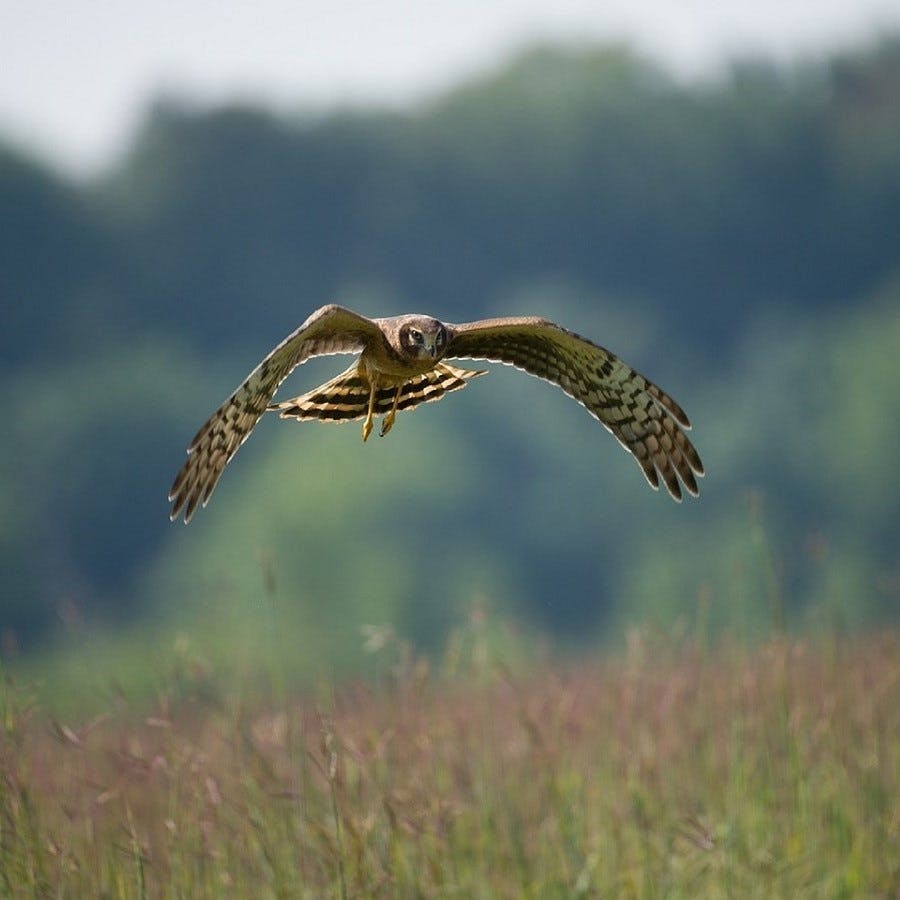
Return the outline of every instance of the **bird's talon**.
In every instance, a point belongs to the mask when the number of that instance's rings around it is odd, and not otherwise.
[[[397,387],[392,407],[383,420],[380,432],[381,437],[385,436],[392,428],[395,420],[402,391],[402,385]]]

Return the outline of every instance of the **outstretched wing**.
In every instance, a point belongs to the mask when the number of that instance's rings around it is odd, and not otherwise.
[[[173,504],[170,517],[173,521],[183,510],[184,522],[189,522],[199,504],[206,506],[225,467],[251,432],[266,409],[278,387],[294,368],[312,357],[361,351],[372,339],[383,339],[382,332],[372,320],[337,305],[328,305],[317,310],[295,331],[272,350],[200,429],[187,448],[188,459],[177,475],[169,492],[169,499]]]
[[[677,403],[656,385],[607,350],[547,320],[533,317],[512,317],[447,326],[450,335],[446,358],[486,360],[508,364],[555,384],[580,403],[607,428],[637,461],[651,486],[658,489],[660,476],[673,498],[680,501],[682,494],[679,478],[690,494],[699,494],[696,478],[705,472],[700,457],[684,432],[690,429],[688,417]]]

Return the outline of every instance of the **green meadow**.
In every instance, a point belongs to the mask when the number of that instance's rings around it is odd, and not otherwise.
[[[491,636],[495,628],[476,611],[435,658],[419,657],[388,630],[368,629],[360,649],[372,666],[367,678],[336,682],[323,677],[305,690],[286,690],[271,658],[261,679],[223,677],[183,639],[158,659],[152,699],[135,700],[113,684],[92,715],[80,718],[49,715],[28,685],[6,679],[0,695],[0,892],[9,897],[525,897],[894,898],[900,884],[900,635],[893,629],[854,638],[797,639],[779,636],[751,646],[722,639],[709,646],[695,637],[633,629],[622,652],[576,661],[554,660],[536,646],[530,663]]]

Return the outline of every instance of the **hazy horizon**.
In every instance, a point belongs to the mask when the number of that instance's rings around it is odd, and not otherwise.
[[[419,5],[402,0],[387,0],[376,7],[356,0],[331,3],[311,0],[297,5],[278,0],[229,7],[212,18],[202,4],[107,5],[95,0],[63,0],[51,10],[20,0],[7,3],[0,44],[7,77],[0,82],[0,137],[70,174],[91,174],[109,164],[121,151],[152,98],[168,93],[202,106],[244,99],[286,110],[325,109],[341,105],[405,105],[451,88],[455,83],[497,65],[521,47],[539,41],[626,42],[681,77],[714,76],[732,58],[759,54],[783,62],[874,39],[880,31],[900,26],[900,6],[881,0],[778,3],[770,0],[749,7],[736,1],[698,3],[676,10],[660,0],[598,4],[577,0],[552,4],[523,0],[483,3],[466,0]]]

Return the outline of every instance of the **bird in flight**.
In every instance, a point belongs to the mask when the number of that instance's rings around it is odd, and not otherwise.
[[[199,505],[206,506],[224,469],[266,411],[278,412],[281,418],[341,422],[363,419],[362,438],[368,440],[375,416],[383,416],[380,435],[390,432],[398,412],[441,399],[446,394],[464,388],[471,379],[487,373],[449,365],[445,359],[483,360],[510,365],[552,383],[583,405],[634,457],[650,485],[657,490],[661,479],[673,499],[681,501],[683,486],[691,495],[698,495],[697,477],[704,474],[702,461],[685,433],[691,427],[687,416],[673,398],[606,349],[546,319],[534,317],[495,318],[460,324],[445,324],[427,315],[411,314],[373,320],[338,305],[327,305],[314,312],[301,326],[275,347],[199,430],[187,449],[188,458],[178,473],[169,492],[172,521],[182,515],[187,524]],[[306,394],[272,405],[271,401],[281,383],[297,366],[316,356],[359,353],[350,368]]]

